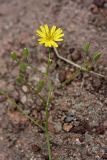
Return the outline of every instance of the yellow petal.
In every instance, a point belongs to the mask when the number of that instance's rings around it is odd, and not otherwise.
[[[49,47],[51,47],[51,42],[47,42]]]
[[[44,37],[44,33],[43,33],[39,30],[36,31],[37,35],[39,35],[40,37]]]
[[[44,35],[45,33],[46,35],[45,28],[44,26],[40,26],[40,28]]]
[[[44,42],[40,41],[39,40],[39,44],[44,44]]]
[[[49,29],[47,24],[45,25],[44,26],[45,30],[47,35],[49,35]]]
[[[56,39],[60,38],[64,36],[63,32],[62,34],[56,35],[55,34],[54,39]]]
[[[57,46],[58,48],[58,44],[56,42],[52,41],[51,40],[51,45],[56,48]]]
[[[51,30],[50,28],[51,35],[54,34],[55,30],[56,30],[56,26],[52,26]]]
[[[60,28],[56,30],[54,34],[54,35],[58,35],[62,33],[62,29]]]
[[[54,41],[59,41],[59,42],[64,40],[61,38],[54,38]]]
[[[38,39],[38,42],[41,44],[45,43],[45,40],[43,38],[39,38],[41,39]]]
[[[45,43],[45,47],[48,47],[48,43],[46,41]]]

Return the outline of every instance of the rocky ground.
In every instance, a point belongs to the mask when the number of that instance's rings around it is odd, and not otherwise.
[[[35,31],[41,24],[48,23],[50,26],[54,24],[63,28],[65,36],[64,41],[60,46],[59,50],[63,56],[72,60],[77,63],[81,63],[83,59],[83,54],[82,47],[85,42],[90,42],[92,46],[90,55],[96,50],[101,51],[102,56],[95,68],[96,71],[107,76],[107,1],[105,0],[81,0],[4,0],[0,0],[0,89],[4,90],[8,89],[11,95],[17,103],[23,104],[24,111],[34,118],[39,120],[43,119],[45,111],[41,103],[38,98],[34,99],[29,90],[25,85],[20,89],[15,85],[14,80],[18,72],[18,68],[12,61],[10,58],[10,52],[15,50],[19,56],[24,47],[28,47],[30,50],[32,62],[42,72],[46,69],[47,57],[47,49],[38,45],[36,41],[32,38],[35,33]],[[50,107],[49,114],[49,130],[51,138],[53,160],[107,160],[107,109],[107,83],[106,79],[102,79],[86,73],[80,75],[72,81],[60,88],[62,82],[72,75],[75,70],[75,68],[63,62],[57,58],[53,51],[52,56],[53,62],[52,69],[50,72],[52,80],[55,86],[53,97]],[[0,160],[48,160],[47,148],[44,134],[38,127],[33,124],[23,115],[10,104],[6,101],[5,97],[1,96],[0,97]],[[29,73],[30,78],[35,81],[41,78],[41,74],[35,74]]]

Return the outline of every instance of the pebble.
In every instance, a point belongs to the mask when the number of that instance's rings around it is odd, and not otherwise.
[[[67,132],[69,132],[73,127],[74,126],[70,123],[64,123],[63,126],[63,130]]]
[[[58,122],[54,124],[54,126],[56,133],[58,133],[62,130],[62,126],[61,122]]]
[[[28,90],[27,86],[23,85],[25,86],[22,86],[22,89],[25,94],[26,92],[27,94]]]
[[[27,97],[25,95],[21,97],[21,101],[24,105],[26,103],[27,99]]]
[[[65,123],[69,123],[75,120],[76,118],[74,114],[70,113],[65,117],[64,121]]]

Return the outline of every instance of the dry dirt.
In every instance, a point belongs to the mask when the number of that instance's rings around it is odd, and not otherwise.
[[[59,50],[64,57],[71,58],[77,63],[81,63],[83,53],[81,48],[85,42],[90,42],[92,45],[91,54],[98,49],[102,54],[101,60],[99,61],[95,70],[107,76],[107,3],[99,5],[97,0],[95,5],[92,0],[0,0],[0,89],[8,89],[18,103],[24,103],[24,110],[31,116],[40,120],[44,117],[44,108],[37,98],[34,100],[29,92],[25,93],[22,87],[20,90],[14,83],[14,79],[18,72],[18,69],[14,63],[10,60],[10,52],[16,50],[20,57],[20,51],[25,47],[29,47],[32,57],[32,63],[36,65],[41,71],[45,70],[47,59],[47,49],[39,45],[34,46],[35,40],[31,37],[35,34],[35,30],[42,24],[46,23],[50,25],[50,26],[54,24],[63,28],[65,36],[64,41],[60,46]],[[62,82],[74,71],[73,67],[61,61],[52,53],[53,63],[51,74],[51,77],[56,88],[54,93],[49,112],[49,130],[51,138],[53,160],[107,160],[107,81],[84,73],[85,77],[83,86],[82,87],[83,79],[83,75],[78,77],[63,87],[59,87]],[[46,143],[44,134],[38,127],[33,124],[18,111],[12,108],[14,107],[8,103],[3,96],[0,96],[0,160],[48,160]],[[36,74],[30,75],[33,80],[37,80],[41,76]]]

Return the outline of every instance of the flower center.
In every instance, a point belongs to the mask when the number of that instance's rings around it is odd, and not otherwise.
[[[46,40],[49,41],[53,40],[53,36],[51,34],[47,34],[46,36]]]

